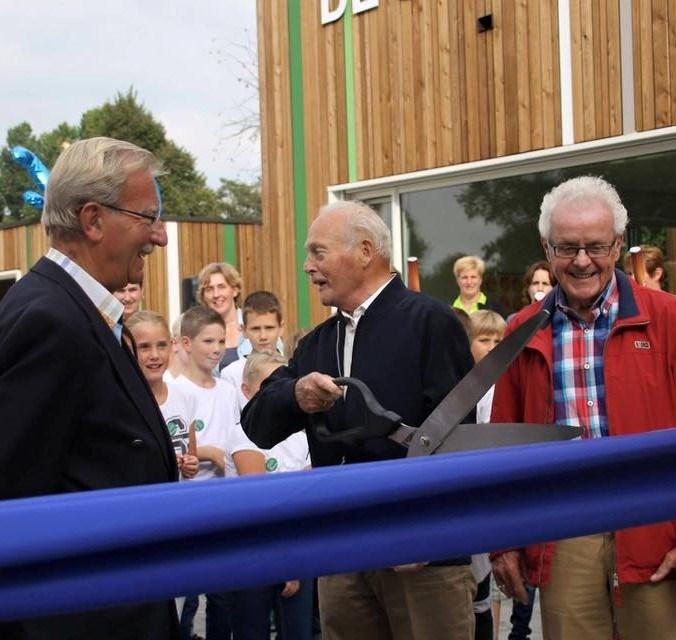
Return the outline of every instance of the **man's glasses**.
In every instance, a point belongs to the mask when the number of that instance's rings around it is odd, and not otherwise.
[[[596,244],[580,246],[547,243],[552,249],[556,257],[567,259],[572,259],[576,258],[579,252],[583,250],[589,258],[598,258],[609,257],[611,250],[616,246],[616,241],[610,244]]]
[[[118,207],[113,205],[105,204],[100,205],[118,212],[124,213],[142,218],[150,221],[151,224],[153,224],[160,220],[161,215],[161,211],[160,207],[156,212],[152,213],[145,213],[127,209]]]

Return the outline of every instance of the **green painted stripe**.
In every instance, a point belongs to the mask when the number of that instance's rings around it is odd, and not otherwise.
[[[355,94],[354,59],[352,20],[352,3],[348,2],[348,6],[344,14],[343,27],[344,37],[345,88],[346,110],[347,159],[348,165],[348,181],[353,182],[357,180],[357,142],[356,127]]]
[[[223,225],[224,261],[234,266],[237,266],[237,252],[235,230],[235,225],[225,224]]]
[[[305,257],[304,245],[308,227],[307,204],[307,187],[304,124],[302,41],[301,26],[301,0],[288,0],[289,52],[292,134],[292,151],[294,194],[294,209],[296,248],[295,254],[296,260],[297,319],[299,328],[310,327],[309,283],[303,268]]]
[[[31,225],[27,225],[24,227],[25,231],[26,255],[27,261],[27,271],[32,267],[33,263],[33,245],[32,240]]]

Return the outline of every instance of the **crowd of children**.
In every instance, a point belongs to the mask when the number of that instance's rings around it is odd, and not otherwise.
[[[200,481],[257,474],[304,470],[310,466],[307,439],[304,432],[299,432],[269,450],[261,450],[246,437],[239,423],[240,412],[249,398],[255,394],[265,377],[287,362],[281,351],[281,336],[284,324],[281,306],[276,296],[266,291],[257,291],[247,297],[241,310],[236,305],[242,280],[231,265],[215,264],[203,268],[199,298],[203,303],[187,310],[175,321],[171,332],[165,319],[153,311],[134,311],[125,321],[133,339],[139,364],[160,408],[173,442],[181,481]],[[206,593],[206,638],[242,640],[268,640],[272,623],[280,640],[309,640],[312,636],[313,608],[313,581],[291,579],[283,584],[224,593]],[[198,595],[190,594],[178,601],[182,640],[193,640],[193,619],[198,607]],[[246,339],[248,357],[233,359],[233,354],[240,352]],[[232,317],[238,318],[238,331],[228,329]]]

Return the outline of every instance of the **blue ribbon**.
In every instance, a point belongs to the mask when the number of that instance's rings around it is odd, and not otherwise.
[[[640,435],[470,452],[246,478],[149,486],[4,501],[0,513],[0,620],[29,617],[273,583],[284,580],[452,557],[661,521],[676,519],[676,428]]]

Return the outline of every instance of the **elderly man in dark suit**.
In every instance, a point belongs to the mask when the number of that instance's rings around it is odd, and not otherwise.
[[[8,293],[0,304],[0,417],[3,427],[0,443],[0,499],[154,483],[177,480],[176,461],[162,417],[134,357],[121,336],[123,306],[111,293],[129,283],[141,283],[145,259],[155,247],[167,245],[166,233],[160,218],[160,200],[155,178],[161,166],[151,153],[127,142],[105,138],[79,141],[66,149],[57,160],[49,180],[42,220],[51,243],[50,251]],[[29,639],[66,638],[164,639],[177,637],[176,612],[172,601],[114,608],[82,614],[57,616],[0,625],[0,637]]]

